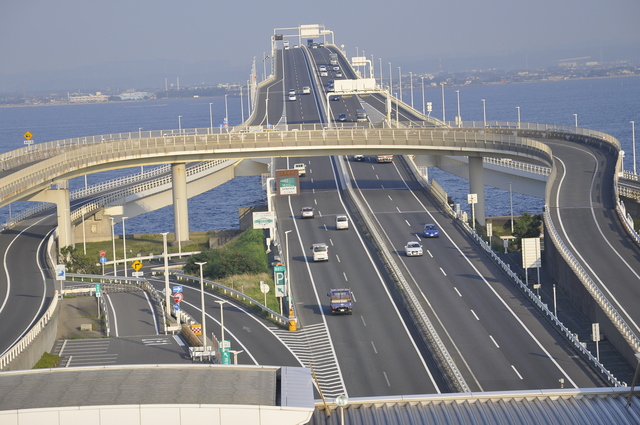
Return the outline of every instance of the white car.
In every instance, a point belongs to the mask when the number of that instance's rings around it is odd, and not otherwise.
[[[302,90],[302,93],[305,94],[310,94],[311,92],[311,88],[308,86],[304,86]]]
[[[405,247],[405,252],[407,257],[414,256],[422,256],[423,254],[423,248],[421,244],[419,242],[415,241],[408,241]]]
[[[296,99],[296,94],[294,93],[290,93],[288,96],[289,101],[295,101]]]
[[[347,215],[337,215],[336,218],[336,222],[335,226],[336,230],[347,229],[349,228],[349,220]]]
[[[311,248],[313,252],[313,260],[314,262],[319,261],[327,261],[329,260],[328,253],[328,246],[324,243],[314,243]]]
[[[301,210],[301,218],[314,218],[314,209],[311,207],[303,207]]]

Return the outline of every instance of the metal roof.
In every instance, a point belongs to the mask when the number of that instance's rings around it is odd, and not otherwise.
[[[544,390],[538,391],[470,393],[396,397],[392,398],[360,398],[350,399],[344,409],[344,424],[355,425],[365,424],[388,425],[528,425],[553,424],[580,425],[588,424],[593,425],[640,425],[640,400],[634,394],[628,407],[626,406],[630,388],[595,388],[588,389]],[[341,424],[340,409],[335,403],[327,404],[331,414],[328,416],[323,403],[318,402],[309,425]]]

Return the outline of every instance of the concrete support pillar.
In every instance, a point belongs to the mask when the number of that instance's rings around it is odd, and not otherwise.
[[[73,228],[71,221],[70,204],[70,196],[68,188],[51,189],[47,189],[30,197],[28,201],[34,201],[55,203],[57,208],[57,217],[58,225],[57,229],[58,235],[58,244],[59,248],[74,245]],[[57,186],[66,186],[66,182],[59,182]]]
[[[182,243],[189,242],[189,223],[188,216],[186,168],[186,164],[172,164],[171,168],[172,174],[172,188],[173,196],[174,218],[175,243],[181,244]]]
[[[477,194],[477,202],[475,205],[475,219],[481,226],[485,226],[486,222],[485,204],[484,185],[484,180],[483,157],[469,157],[469,193],[473,193]]]

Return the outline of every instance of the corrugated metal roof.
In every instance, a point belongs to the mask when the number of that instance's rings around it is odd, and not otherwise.
[[[520,392],[503,392],[409,396],[389,398],[360,398],[350,399],[344,410],[344,425],[372,424],[383,425],[537,425],[543,424],[590,425],[640,425],[640,400],[634,394],[627,408],[627,398],[630,388],[594,388]],[[317,403],[315,411],[309,425],[341,424],[340,408],[334,403],[328,404],[331,414],[328,418],[323,403]]]

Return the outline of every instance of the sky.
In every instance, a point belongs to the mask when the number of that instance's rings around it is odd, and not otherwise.
[[[35,87],[47,80],[53,85],[66,83],[68,79],[107,80],[111,74],[130,74],[130,85],[165,84],[162,75],[173,80],[180,75],[204,82],[246,82],[254,56],[260,66],[263,53],[270,50],[270,40],[275,28],[292,28],[304,24],[320,24],[333,32],[337,45],[344,44],[349,57],[359,53],[413,68],[414,73],[433,72],[452,66],[474,66],[473,58],[495,58],[514,57],[514,65],[525,67],[545,53],[578,57],[597,50],[596,60],[607,59],[614,46],[630,46],[629,58],[640,57],[640,0],[449,0],[445,1],[373,0],[272,1],[134,0],[24,0],[20,1],[0,0],[0,91],[11,89],[19,81],[22,86]],[[490,67],[491,61],[484,60],[478,64]]]

